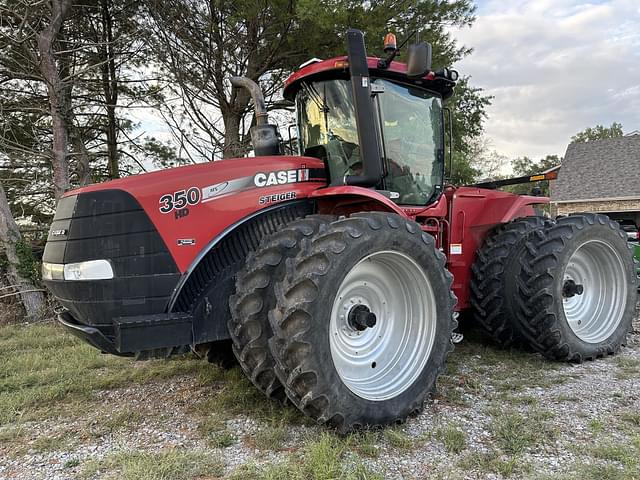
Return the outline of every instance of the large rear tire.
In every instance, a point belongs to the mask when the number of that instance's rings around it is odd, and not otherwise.
[[[446,357],[452,349],[451,334],[456,325],[453,314],[456,299],[451,290],[452,276],[445,268],[445,257],[435,246],[434,238],[420,230],[419,225],[396,215],[380,213],[361,213],[334,222],[303,243],[300,253],[287,261],[287,275],[276,287],[277,304],[269,316],[274,335],[268,344],[277,364],[276,372],[290,400],[302,411],[321,423],[327,423],[344,432],[363,426],[383,425],[403,421],[408,415],[419,411],[428,395],[434,391],[437,377],[443,371]]]
[[[229,298],[231,316],[228,322],[228,328],[232,341],[233,352],[241,367],[252,383],[269,397],[282,401],[287,401],[284,389],[274,372],[274,361],[268,347],[268,339],[273,335],[268,320],[268,313],[275,305],[276,301],[273,287],[284,275],[285,259],[298,254],[301,239],[317,233],[321,226],[327,224],[336,217],[327,215],[310,215],[302,219],[294,221],[285,226],[279,231],[263,238],[258,248],[248,256],[245,266],[240,270],[236,278],[236,293]]]
[[[590,360],[617,352],[626,340],[627,334],[631,331],[636,302],[636,278],[634,265],[625,234],[616,222],[603,215],[593,214],[578,214],[557,219],[556,225],[536,231],[527,245],[527,251],[522,260],[522,269],[518,280],[517,313],[523,334],[534,348],[550,359],[577,362]]]
[[[533,232],[551,224],[550,220],[540,216],[518,218],[508,223],[501,225],[488,234],[483,245],[478,251],[476,260],[472,266],[471,295],[470,301],[474,309],[474,318],[498,344],[504,347],[521,346],[525,343],[515,318],[516,310],[514,299],[517,294],[517,285],[515,280],[520,274],[520,258],[525,252],[525,243]]]

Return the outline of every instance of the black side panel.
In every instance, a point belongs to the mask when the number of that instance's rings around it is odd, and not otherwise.
[[[66,197],[59,202],[43,256],[43,261],[52,263],[65,264],[97,259],[109,259],[113,265],[115,278],[110,280],[88,281],[45,281],[47,286],[63,306],[67,308],[76,320],[87,325],[110,325],[115,317],[158,314],[164,312],[171,294],[179,279],[180,275],[173,259],[157,231],[135,198],[122,190],[103,190]]]
[[[312,213],[315,206],[308,202],[295,202],[272,210],[238,227],[228,235],[209,252],[192,272],[181,291],[173,309],[176,312],[193,312],[194,343],[201,343],[229,338],[227,327],[229,316],[228,300],[235,290],[235,274],[242,266],[248,254],[256,249],[264,236],[275,232],[283,225]]]

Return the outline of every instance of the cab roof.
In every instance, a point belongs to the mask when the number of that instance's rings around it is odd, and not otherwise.
[[[349,79],[349,73],[348,56],[339,56],[327,60],[315,62],[307,65],[290,75],[285,81],[283,94],[285,99],[293,100],[298,91],[303,80],[314,81],[329,79]],[[378,68],[379,59],[375,57],[366,57],[371,77],[389,79],[411,84],[431,90],[441,94],[444,100],[452,95],[455,82],[439,76],[432,72],[419,79],[409,79],[406,74],[407,68],[406,64],[394,61],[385,69]]]

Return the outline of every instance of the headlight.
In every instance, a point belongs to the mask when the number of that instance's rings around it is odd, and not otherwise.
[[[108,260],[92,260],[82,262],[67,264],[57,264],[43,263],[42,272],[43,279],[50,280],[65,280],[72,281],[95,280],[104,280],[114,278],[114,273],[111,264]]]
[[[64,280],[64,265],[60,264],[56,264],[44,262],[42,264],[42,278],[45,280]]]

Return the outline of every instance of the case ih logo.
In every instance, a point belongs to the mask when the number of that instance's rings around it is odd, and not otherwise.
[[[296,169],[292,170],[284,170],[265,173],[257,173],[254,177],[254,184],[258,187],[266,187],[276,185],[282,185],[292,183],[303,182],[309,180],[309,169]]]

